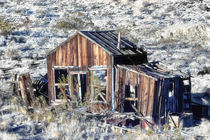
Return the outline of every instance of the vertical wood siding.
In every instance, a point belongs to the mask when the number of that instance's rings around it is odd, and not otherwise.
[[[142,115],[147,116],[151,116],[153,115],[153,111],[155,92],[155,83],[156,85],[155,79],[149,77],[144,75],[139,74],[141,73],[137,73],[121,68],[117,67],[116,74],[116,90],[115,88],[116,94],[116,110],[122,112],[124,111],[124,106],[125,90],[125,86],[127,85],[131,85],[135,87],[137,87],[137,95],[138,99],[137,104],[137,109]]]
[[[54,77],[53,73],[54,75],[52,67],[55,65],[56,55],[56,53],[53,53],[47,57],[47,63],[48,77],[48,95],[50,100],[49,101],[53,100],[54,98],[53,94],[54,90]]]
[[[139,80],[140,78],[139,82],[138,95],[139,99],[138,97],[138,109],[140,113],[141,111],[141,114],[145,116],[152,115],[153,113],[153,108],[155,92],[154,93],[155,89],[155,80],[149,77],[143,75],[139,75]]]
[[[47,56],[47,60],[48,78],[49,100],[54,100],[54,95],[53,97],[54,89],[54,76],[53,69],[52,69],[55,65],[58,66],[76,66],[81,67],[81,71],[83,69],[88,69],[88,67],[95,66],[105,65],[108,67],[107,72],[107,90],[106,99],[110,102],[111,102],[112,84],[112,64],[113,64],[112,60],[112,56],[108,54],[105,50],[96,44],[92,42],[83,36],[79,34],[77,34],[72,38],[65,43],[56,50]],[[86,81],[88,82],[87,85],[90,81]]]

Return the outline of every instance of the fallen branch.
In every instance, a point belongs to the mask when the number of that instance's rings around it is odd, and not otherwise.
[[[61,92],[65,98],[68,103],[69,101],[65,93],[62,88],[59,88]]]

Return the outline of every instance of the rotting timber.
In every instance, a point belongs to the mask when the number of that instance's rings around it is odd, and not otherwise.
[[[70,100],[76,99],[82,101],[83,101],[84,97],[88,98],[90,102],[94,103],[96,108],[109,109],[114,111],[114,91],[115,87],[114,76],[115,73],[114,66],[119,63],[131,63],[136,62],[136,64],[141,64],[147,62],[147,57],[146,52],[141,49],[138,49],[135,45],[124,38],[120,38],[120,42],[119,43],[118,35],[113,32],[115,31],[102,31],[98,32],[92,31],[81,31],[76,33],[59,46],[53,50],[47,55],[48,76],[48,93],[50,102],[54,102],[59,100],[58,96],[60,92],[59,87],[58,89],[59,83],[58,78],[62,75],[69,78],[69,82],[65,83],[69,90],[66,93]],[[100,80],[102,89],[101,88],[101,92],[96,93],[97,88],[91,80],[91,77],[96,77]],[[97,99],[97,103],[93,99],[96,95],[100,94]],[[120,44],[120,49],[116,47]],[[139,61],[134,61],[137,57]],[[90,94],[85,94],[90,91]]]
[[[48,92],[49,102],[52,103],[58,102],[64,99],[73,102],[87,102],[91,104],[91,108],[93,112],[99,112],[105,110],[109,110],[123,112],[136,112],[138,115],[143,117],[150,116],[153,121],[160,123],[167,121],[168,114],[176,112],[181,113],[186,111],[190,111],[190,94],[191,86],[190,77],[185,78],[180,74],[174,74],[169,71],[159,68],[153,64],[148,64],[147,53],[125,38],[121,37],[120,33],[116,35],[115,31],[79,31],[70,37],[63,43],[48,53],[47,58],[48,80]],[[184,81],[189,81],[186,85]]]
[[[181,113],[190,111],[190,99],[191,101],[190,92],[190,78],[185,78],[180,76],[175,73],[170,72],[160,68],[156,65],[151,63],[150,64],[136,65],[116,65],[116,79],[115,83],[116,87],[115,93],[116,97],[115,101],[117,106],[116,110],[120,112],[129,112],[131,111],[139,113],[142,116],[149,116],[157,123],[164,123],[167,121],[169,113]],[[186,79],[188,82],[184,82]]]

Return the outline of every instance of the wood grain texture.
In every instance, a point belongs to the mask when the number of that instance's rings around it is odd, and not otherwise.
[[[108,67],[107,74],[107,97],[111,103],[111,90],[112,72],[111,67],[112,63],[111,60],[112,58],[106,51],[96,44],[92,42],[85,37],[79,34],[77,34],[69,39],[53,52],[52,52],[47,56],[47,60],[48,80],[48,89],[49,93],[48,93],[50,101],[55,100],[54,97],[54,75],[53,70],[54,66],[76,66],[79,68],[74,70],[79,71],[88,71],[88,67],[89,68],[93,66],[98,66],[103,65]],[[87,87],[91,83],[87,81]]]

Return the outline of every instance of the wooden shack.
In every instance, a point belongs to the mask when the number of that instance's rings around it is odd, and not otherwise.
[[[116,97],[115,101],[116,105],[116,110],[120,112],[128,112],[132,111],[135,112],[140,113],[141,116],[150,116],[155,122],[164,121],[168,118],[168,113],[175,113],[190,112],[190,81],[189,77],[184,77],[184,75],[178,74],[159,67],[155,64],[149,63],[150,64],[134,65],[117,65],[116,70],[115,93]]]
[[[48,80],[48,91],[50,102],[58,101],[62,91],[67,95],[64,97],[73,100],[76,98],[76,100],[83,101],[88,99],[91,102],[98,102],[100,101],[106,104],[109,109],[114,109],[114,102],[112,102],[113,98],[114,98],[115,70],[114,68],[116,64],[141,64],[147,62],[147,56],[146,52],[142,49],[138,48],[137,46],[113,31],[81,31],[77,32],[69,38],[63,43],[47,54],[47,58]],[[61,88],[60,85],[65,85],[66,88]],[[62,76],[69,80],[62,80]],[[100,90],[100,92],[98,93],[95,92]]]
[[[157,122],[162,117],[166,116],[168,112],[180,112],[184,111],[184,93],[187,97],[187,102],[189,102],[189,90],[190,85],[185,86],[183,81],[185,80],[179,75],[175,75],[151,65],[141,65],[148,63],[147,54],[143,49],[139,48],[125,38],[121,37],[120,33],[116,33],[115,31],[79,31],[70,37],[58,47],[48,53],[47,58],[48,80],[48,93],[50,102],[56,102],[65,99],[69,101],[89,102],[96,105],[96,108],[122,112],[137,112],[144,116],[152,116]]]

